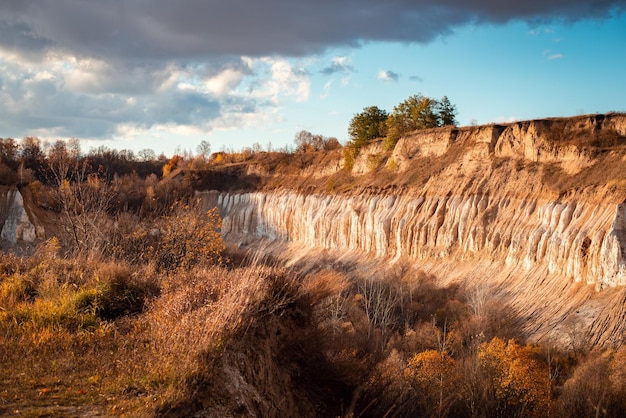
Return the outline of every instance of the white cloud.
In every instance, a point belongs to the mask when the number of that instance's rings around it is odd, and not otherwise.
[[[553,60],[560,59],[564,58],[564,55],[560,53],[554,53],[556,54],[552,54],[547,57],[548,60]]]
[[[389,70],[380,70],[378,73],[377,77],[381,80],[387,82],[394,82],[398,81],[399,77],[399,74]]]
[[[209,93],[216,97],[225,97],[227,94],[232,93],[241,82],[245,74],[240,70],[232,68],[227,68],[215,76],[208,78],[204,81],[204,86]]]
[[[515,116],[498,116],[491,122],[496,123],[511,123],[516,122],[521,119]]]
[[[265,100],[275,106],[281,105],[281,98],[292,98],[297,102],[304,102],[309,98],[311,86],[310,77],[308,73],[302,68],[295,68],[285,59],[266,57],[258,59],[248,59],[249,66],[254,70],[256,76],[248,86],[247,94],[251,97],[258,99]]]
[[[17,136],[36,135],[44,139],[71,137],[86,139],[118,138],[124,135],[136,137],[168,131],[175,135],[190,131],[196,134],[217,129],[254,127],[278,118],[278,110],[290,101],[301,102],[308,100],[311,90],[310,75],[303,68],[285,59],[269,58],[243,58],[213,63],[179,65],[168,63],[164,65],[136,65],[123,68],[99,59],[74,57],[61,54],[49,54],[38,62],[14,60],[0,53],[0,108],[3,108],[3,135]]]
[[[320,97],[321,99],[325,99],[330,95],[330,91],[334,80],[328,80],[324,85],[322,93],[321,92]]]
[[[332,64],[338,65],[344,67],[348,65],[351,65],[351,58],[348,56],[334,56],[332,60]]]

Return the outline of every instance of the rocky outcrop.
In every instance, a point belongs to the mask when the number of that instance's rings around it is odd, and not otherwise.
[[[400,139],[393,152],[392,157],[399,165],[402,171],[410,168],[411,160],[417,157],[432,156],[441,156],[454,144],[458,142],[475,145],[482,144],[483,154],[485,156],[521,158],[532,162],[555,163],[561,164],[565,171],[571,174],[591,165],[593,158],[581,148],[581,138],[594,139],[598,142],[594,146],[602,146],[602,140],[609,141],[613,137],[626,137],[626,114],[609,114],[562,118],[531,120],[499,125],[473,126],[458,128],[445,128],[419,131]]]
[[[9,242],[14,245],[19,241],[30,243],[34,242],[38,238],[44,238],[44,229],[35,218],[33,214],[29,214],[25,207],[23,198],[19,190],[12,190],[5,191],[4,198],[4,208],[3,225],[0,234],[0,238]]]

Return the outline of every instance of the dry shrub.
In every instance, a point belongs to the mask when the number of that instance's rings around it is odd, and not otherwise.
[[[371,376],[367,382],[364,398],[372,400],[366,411],[368,416],[388,416],[393,413],[396,416],[417,415],[419,406],[411,399],[414,394],[408,380],[405,372],[407,365],[403,353],[394,349],[390,352],[389,356],[377,364]]]
[[[326,270],[307,275],[302,284],[302,292],[309,297],[310,302],[312,306],[332,304],[332,300],[339,297],[347,291],[350,285],[349,279],[343,274],[335,271]],[[325,310],[325,306],[320,306],[321,311],[320,314]]]
[[[220,234],[221,222],[217,208],[202,213],[197,202],[190,205],[179,203],[175,204],[166,215],[151,222],[138,223],[134,217],[120,216],[110,251],[112,256],[122,259],[134,264],[147,264],[154,263],[159,272],[175,272],[181,270],[188,270],[196,266],[208,266],[221,263],[223,259],[222,255],[226,247]]]
[[[17,274],[13,274],[4,277],[0,283],[0,311],[7,311],[16,308],[19,303],[25,302],[33,298],[35,294],[35,289],[32,282],[24,277],[23,275]]]
[[[3,308],[1,320],[10,321],[19,326],[27,325],[33,329],[61,328],[73,331],[98,329],[101,320],[110,320],[141,311],[146,298],[158,294],[157,282],[147,280],[138,275],[132,275],[127,266],[116,264],[108,264],[94,265],[83,259],[71,260],[33,258],[34,264],[22,264],[23,272],[15,272],[2,278],[0,285],[0,304]]]
[[[159,283],[154,275],[133,273],[128,266],[108,263],[101,266],[95,273],[96,282],[94,288],[86,293],[82,300],[82,308],[94,312],[101,320],[112,320],[129,315],[141,312],[144,308],[145,302],[159,293]]]
[[[306,364],[312,358],[303,354],[307,347],[318,347],[313,344],[314,338],[307,338],[307,304],[301,297],[300,285],[296,275],[272,267],[255,266],[231,270],[216,267],[179,274],[164,286],[163,294],[152,305],[146,318],[149,328],[148,334],[153,353],[153,372],[159,375],[168,391],[167,400],[156,413],[175,416],[192,415],[202,408],[207,415],[228,415],[237,410],[243,415],[256,416],[292,416],[312,413],[307,400],[295,401],[306,393],[297,389],[298,382],[291,377],[297,374],[307,375],[306,367],[293,364]]]
[[[188,376],[201,366],[202,355],[219,354],[228,340],[237,332],[250,327],[260,315],[268,314],[289,304],[293,296],[280,287],[274,279],[277,275],[271,268],[256,266],[232,271],[216,267],[179,274],[164,285],[161,297],[155,300],[151,305],[146,318],[150,328],[150,336],[155,354],[159,359],[161,371],[164,375]]]
[[[12,185],[17,183],[18,176],[16,172],[10,167],[3,163],[0,163],[0,184],[5,185]]]
[[[95,266],[83,260],[63,260],[41,256],[17,259],[11,256],[1,255],[0,263],[4,267],[0,273],[0,307],[0,333],[5,337],[0,340],[0,393],[8,397],[2,399],[20,407],[35,408],[30,415],[41,416],[43,410],[35,407],[37,403],[51,404],[51,400],[40,397],[48,391],[63,403],[73,404],[97,401],[102,388],[96,389],[98,377],[89,381],[90,377],[110,374],[114,363],[108,361],[117,351],[114,327],[100,318],[95,310],[86,308],[84,301],[97,294]]]
[[[561,415],[565,417],[596,416],[609,416],[616,417],[626,415],[626,383],[624,370],[626,365],[626,348],[622,347],[617,352],[611,351],[592,351],[575,370],[571,377],[565,382],[562,393],[559,399],[561,407]]]

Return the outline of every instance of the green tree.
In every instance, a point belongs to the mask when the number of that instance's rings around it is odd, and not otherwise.
[[[442,126],[457,126],[456,116],[457,112],[456,106],[451,103],[447,96],[444,96],[441,100],[438,105],[438,110],[440,122]]]
[[[387,135],[385,141],[386,149],[392,149],[400,138],[407,133],[415,130],[431,128],[441,126],[441,123],[438,111],[438,101],[434,99],[426,97],[420,94],[416,94],[408,98],[396,106],[386,122],[387,128]]]
[[[362,113],[354,115],[350,123],[348,131],[350,138],[350,145],[357,150],[373,139],[383,137],[386,132],[386,122],[388,115],[386,111],[381,109],[376,106],[365,107]]]
[[[456,106],[452,104],[445,95],[441,101],[418,94],[408,98],[396,106],[386,121],[387,133],[385,140],[386,149],[392,149],[400,138],[404,135],[415,130],[433,128],[449,125],[456,125]]]

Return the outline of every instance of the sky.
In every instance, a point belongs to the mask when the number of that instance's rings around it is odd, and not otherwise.
[[[77,137],[84,152],[99,146],[137,151],[148,149],[168,155],[187,151],[193,154],[201,141],[209,141],[213,151],[238,150],[258,144],[264,149],[292,146],[295,135],[302,129],[346,142],[351,118],[368,106],[375,106],[388,111],[415,93],[438,99],[446,95],[457,108],[459,125],[480,124],[626,110],[626,0],[512,0],[315,0],[38,0],[2,0],[0,7],[0,138],[35,136],[50,142]]]

